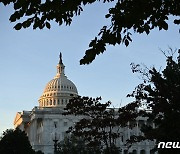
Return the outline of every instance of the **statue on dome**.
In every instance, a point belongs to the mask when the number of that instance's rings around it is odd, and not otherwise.
[[[60,57],[59,64],[63,64],[62,59],[62,53],[60,51],[59,59]]]

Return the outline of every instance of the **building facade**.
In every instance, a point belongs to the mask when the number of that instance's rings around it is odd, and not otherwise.
[[[54,148],[54,144],[55,140],[59,141],[63,140],[69,127],[73,125],[83,117],[78,116],[66,115],[66,116],[62,114],[66,105],[72,97],[76,97],[78,94],[77,88],[73,82],[69,80],[65,74],[65,67],[62,60],[62,56],[60,52],[59,61],[57,67],[57,73],[53,79],[47,83],[43,93],[39,99],[39,107],[34,107],[31,111],[27,111],[17,112],[14,123],[15,128],[18,127],[26,132],[28,136],[33,149],[42,151],[46,154],[53,154]],[[136,135],[140,133],[140,125],[145,122],[146,122],[146,118],[140,118],[135,122],[133,129],[128,128],[122,128],[123,135],[121,137],[118,141],[118,146],[122,147],[121,154],[126,154],[131,151],[134,154],[151,154],[150,150],[154,147],[154,142],[145,141],[134,145],[128,150],[126,146],[124,145],[126,140],[132,135]]]

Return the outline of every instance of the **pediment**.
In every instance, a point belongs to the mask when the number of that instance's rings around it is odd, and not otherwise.
[[[16,127],[22,123],[22,113],[21,112],[17,112],[14,120],[14,126]]]

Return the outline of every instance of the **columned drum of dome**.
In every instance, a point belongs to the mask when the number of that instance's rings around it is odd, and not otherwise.
[[[65,67],[62,60],[62,55],[61,52],[59,58],[59,62],[57,65],[57,73],[55,77],[50,81],[47,84],[42,95],[39,100],[39,106],[42,107],[60,107],[64,108],[69,101],[72,97],[76,97],[78,94],[77,88],[76,87],[74,83],[67,78],[67,76],[65,76]]]

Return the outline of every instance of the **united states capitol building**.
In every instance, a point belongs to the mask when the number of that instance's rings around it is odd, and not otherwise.
[[[66,105],[72,97],[78,96],[78,91],[74,83],[70,80],[69,80],[65,74],[65,67],[62,60],[62,56],[60,52],[59,61],[57,65],[57,72],[54,78],[46,84],[44,91],[40,97],[38,101],[40,106],[35,107],[30,111],[17,112],[14,122],[15,129],[17,127],[26,132],[28,136],[33,149],[40,150],[46,154],[54,154],[54,136],[59,141],[63,140],[69,127],[73,125],[83,117],[71,115],[63,115],[64,109]],[[141,133],[140,128],[143,123],[146,123],[146,118],[140,118],[133,124],[134,126],[132,129],[128,128],[122,128],[122,135],[119,139],[117,145],[122,148],[121,154],[127,154],[130,152],[134,154],[152,154],[151,150],[154,146],[153,142],[146,141],[135,144],[129,149],[125,146],[125,141],[130,138],[131,135],[137,135]]]

